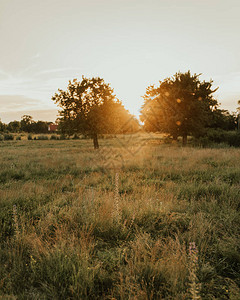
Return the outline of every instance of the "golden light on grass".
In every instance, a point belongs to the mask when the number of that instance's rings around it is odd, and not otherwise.
[[[30,290],[34,287],[34,295],[48,299],[53,293],[58,296],[61,292],[65,299],[163,299],[170,292],[172,299],[198,298],[201,292],[207,299],[222,292],[236,295],[235,299],[239,299],[239,291],[236,283],[217,272],[215,266],[219,264],[215,253],[220,244],[226,253],[222,258],[232,255],[237,255],[238,236],[235,224],[238,195],[237,191],[239,167],[237,163],[240,158],[239,149],[230,149],[180,148],[172,145],[151,143],[164,136],[159,134],[149,135],[141,134],[141,138],[149,141],[134,156],[123,147],[135,146],[139,139],[139,135],[132,135],[130,141],[123,135],[117,137],[122,140],[120,146],[115,137],[101,140],[104,150],[111,146],[112,151],[118,151],[124,158],[124,166],[112,170],[94,151],[90,152],[91,140],[57,141],[48,141],[34,144],[29,141],[21,141],[22,147],[15,147],[12,143],[0,149],[2,165],[0,197],[2,205],[1,216],[6,222],[2,224],[0,239],[6,246],[2,251],[6,258],[0,267],[4,280],[0,283],[6,290],[5,294],[28,295],[24,288],[18,292],[18,286],[26,286]],[[201,281],[196,276],[198,271],[211,277],[211,281],[200,285]],[[97,278],[102,278],[100,289],[94,288]],[[16,268],[22,274],[28,273],[28,282],[16,272]],[[231,226],[232,234],[225,233],[225,226]],[[9,159],[16,167],[9,170]],[[192,241],[196,241],[191,247],[188,252],[187,245]],[[220,209],[229,213],[219,215]],[[48,161],[52,159],[55,163],[55,167]],[[11,285],[12,282],[18,284],[17,288]],[[233,269],[229,263],[227,271]],[[47,285],[37,286],[48,281]],[[192,180],[194,175],[197,181]]]

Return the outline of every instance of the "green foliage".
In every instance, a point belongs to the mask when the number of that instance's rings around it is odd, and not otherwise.
[[[21,123],[18,121],[14,121],[10,122],[7,126],[7,130],[11,132],[14,132],[15,133],[20,131],[21,129]]]
[[[9,132],[14,133],[25,132],[30,133],[34,133],[38,134],[39,133],[48,133],[48,122],[40,121],[34,121],[32,117],[33,116],[25,115],[23,117],[22,115],[22,120],[20,122],[15,120],[16,121],[12,121],[7,124],[3,124],[0,120],[0,132],[4,132],[7,133]]]
[[[4,140],[14,140],[14,136],[11,134],[9,134],[5,133],[4,136]]]
[[[49,139],[48,136],[44,135],[40,135],[36,138],[39,140],[48,140]]]
[[[32,140],[33,139],[31,134],[28,135],[28,140]]]
[[[60,90],[51,98],[62,110],[59,111],[60,116],[59,121],[59,129],[62,133],[70,135],[77,133],[91,136],[93,139],[95,149],[99,147],[98,142],[98,134],[118,132],[118,133],[137,130],[139,126],[137,120],[133,118],[127,110],[123,106],[113,93],[113,89],[100,78],[93,78],[89,79],[82,76],[82,81],[78,83],[77,79],[70,81],[66,91]]]
[[[22,116],[21,125],[21,130],[29,133],[30,131],[31,133],[31,124],[33,123],[33,119],[32,116],[27,115],[23,115],[25,116]]]
[[[61,138],[59,136],[55,135],[51,135],[50,139],[53,140],[59,140]]]
[[[204,137],[201,137],[195,140],[195,144],[198,145],[205,147],[212,146],[214,146],[216,144],[224,144],[230,146],[236,147],[240,147],[240,132],[238,131],[229,131],[218,129],[208,129]]]
[[[78,135],[75,133],[72,138],[73,139],[75,139],[73,140],[79,139],[79,135]]]
[[[1,122],[1,119],[0,121],[0,132],[2,132],[6,131],[7,127],[7,125]]]
[[[231,114],[226,110],[217,109],[213,111],[212,121],[209,127],[212,128],[220,129],[229,131],[230,130],[235,130],[237,126],[237,118],[236,114]]]
[[[67,139],[66,135],[65,134],[61,134],[60,136],[60,140],[64,140]]]
[[[27,115],[23,115],[22,118],[21,122],[15,123],[18,121],[13,121],[16,122],[12,125],[9,122],[8,126],[10,126],[10,124],[12,129],[13,125],[15,126],[13,130],[14,130],[13,132],[18,132],[19,130],[30,133],[37,133],[35,134],[42,133],[47,133],[48,131],[48,122],[41,121],[37,121],[37,122],[33,120],[32,116]],[[17,131],[16,130],[16,128],[18,128]]]
[[[47,133],[48,131],[48,123],[43,121],[36,121],[38,122],[34,122],[32,123],[30,128],[31,132],[36,133]]]
[[[176,73],[173,78],[167,78],[156,87],[152,86],[148,87],[144,96],[144,104],[142,107],[140,119],[144,122],[144,128],[148,131],[158,131],[171,134],[175,139],[179,136],[183,136],[183,144],[185,144],[187,139],[187,135],[199,136],[203,134],[207,126],[211,124],[214,110],[216,110],[218,104],[212,95],[216,90],[212,90],[212,81],[207,82],[199,80],[199,75],[191,75],[189,70],[187,73]]]

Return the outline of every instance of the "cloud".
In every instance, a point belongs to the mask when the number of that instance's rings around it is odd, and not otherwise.
[[[34,55],[33,55],[31,59],[34,60],[40,58],[40,53],[38,52]]]
[[[63,76],[67,76],[68,73],[73,73],[80,70],[78,69],[80,68],[54,68],[56,69],[51,69],[43,70],[35,74],[36,77],[39,76],[43,75],[48,74],[52,76],[51,74],[57,73],[61,73],[65,75]]]
[[[0,105],[1,109],[0,110],[1,112],[6,111],[4,112],[11,111],[22,110],[26,109],[28,110],[37,109],[41,107],[42,107],[43,104],[42,101],[24,96],[22,95],[0,95]]]
[[[0,80],[0,88],[1,94],[12,95],[25,95],[25,91],[26,92],[34,88],[35,87],[34,84],[35,82],[30,78],[24,78],[13,76],[9,74],[7,75],[6,75],[4,79]]]
[[[32,116],[35,121],[40,120],[45,121],[49,121],[53,122],[56,120],[58,111],[56,110],[58,109],[49,109],[47,110],[24,110],[16,111],[0,112],[0,118],[3,123],[8,123],[11,121],[16,120],[20,121],[22,116],[24,115],[28,115]]]
[[[0,80],[5,80],[9,78],[9,75],[4,71],[0,69]]]
[[[51,98],[58,89],[59,88],[64,88],[68,85],[68,80],[75,78],[80,78],[79,74],[72,68],[58,68],[56,69],[49,69],[38,72],[31,76],[24,76],[24,72],[28,69],[24,69],[21,74],[16,74],[13,76],[4,72],[0,70],[0,93],[3,95],[17,95],[15,96],[23,95],[28,98],[37,99],[41,99],[41,101],[47,103],[48,101],[51,102]]]

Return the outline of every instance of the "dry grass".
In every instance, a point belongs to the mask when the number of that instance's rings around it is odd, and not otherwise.
[[[201,296],[204,299],[238,299],[240,278],[239,277],[239,212],[240,150],[230,148],[218,149],[181,148],[178,144],[170,145],[161,144],[159,135],[148,136],[140,134],[132,137],[125,136],[100,140],[101,147],[99,152],[92,150],[92,142],[88,140],[46,141],[15,141],[2,143],[0,149],[1,159],[0,182],[1,249],[0,294],[7,299],[66,299],[187,299]],[[188,248],[190,242],[195,242],[198,251],[197,262],[189,255]],[[193,292],[189,292],[189,285]]]

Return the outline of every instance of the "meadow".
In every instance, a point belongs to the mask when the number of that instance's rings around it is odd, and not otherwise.
[[[240,150],[232,147],[214,148],[181,147],[181,143],[163,144],[159,135],[136,134],[99,139],[100,150],[93,150],[92,141],[87,139],[71,140],[19,140],[0,142],[0,299],[193,299],[240,299],[240,201]]]

